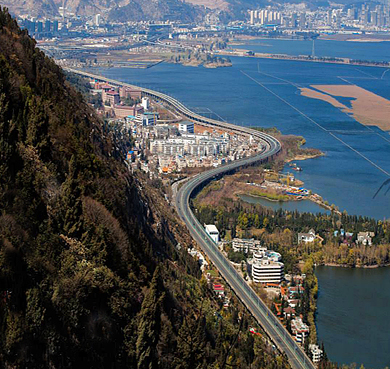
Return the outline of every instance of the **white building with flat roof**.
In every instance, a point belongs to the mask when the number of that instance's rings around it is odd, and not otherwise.
[[[232,241],[232,245],[234,253],[235,252],[241,252],[248,253],[248,252],[252,253],[258,250],[261,246],[261,244],[259,240],[251,239],[246,239],[234,238]]]
[[[205,225],[206,234],[207,232],[216,244],[219,242],[219,232],[216,226],[212,224],[206,225],[205,223],[204,227]]]
[[[284,264],[280,262],[276,262],[271,260],[267,257],[260,257],[257,253],[254,256],[254,261],[252,265],[252,278],[255,283],[281,283],[283,279],[284,275]]]
[[[157,120],[157,116],[154,114],[147,113],[145,114],[146,113],[138,115],[134,118],[134,122],[143,126],[153,126],[156,124]]]
[[[150,107],[149,98],[145,97],[143,97],[141,102],[141,106],[143,107],[145,111],[148,111]]]
[[[194,123],[192,122],[187,121],[183,122],[180,122],[179,125],[179,132],[186,133],[194,133]]]

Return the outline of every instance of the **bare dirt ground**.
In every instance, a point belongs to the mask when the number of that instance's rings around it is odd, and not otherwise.
[[[301,94],[307,97],[321,100],[329,103],[338,108],[345,113],[352,116],[355,119],[362,124],[368,126],[376,126],[385,131],[390,131],[390,101],[382,97],[360,87],[355,85],[311,85],[310,88],[301,88]],[[337,97],[351,98],[351,106],[348,106],[337,100]]]

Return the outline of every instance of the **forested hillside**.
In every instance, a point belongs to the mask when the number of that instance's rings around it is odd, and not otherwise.
[[[249,334],[249,324],[255,324],[239,303],[233,299],[230,309],[223,309],[222,304],[210,291],[200,273],[198,265],[186,252],[191,240],[165,201],[159,187],[145,178],[132,176],[123,161],[126,142],[116,131],[98,119],[76,91],[67,83],[61,70],[37,48],[26,32],[20,30],[7,12],[0,9],[0,327],[0,367],[9,368],[227,368],[287,368],[286,358],[275,354],[261,337]],[[179,241],[182,245],[181,249],[175,247]]]

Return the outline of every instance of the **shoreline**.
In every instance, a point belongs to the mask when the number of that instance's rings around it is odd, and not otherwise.
[[[311,154],[313,155],[307,154],[297,155],[293,158],[286,159],[286,163],[289,163],[293,161],[300,161],[313,159],[325,156],[327,155],[323,152],[320,153],[316,154]]]
[[[379,264],[373,265],[359,265],[351,266],[346,264],[328,263],[321,263],[323,264],[319,264],[315,265],[315,267],[319,266],[334,267],[347,268],[352,269],[356,268],[363,269],[370,269],[385,268],[390,267],[390,263],[389,263],[382,265],[377,265]]]
[[[382,38],[362,38],[363,34],[359,34],[359,38],[353,38],[352,35],[334,35],[334,38],[330,35],[321,35],[315,40],[324,41],[350,42],[390,42],[390,37]],[[264,41],[265,40],[272,40],[295,41],[310,41],[312,40],[301,36],[292,37],[284,36],[274,37],[258,36],[260,37],[254,36],[249,36],[246,38],[239,38],[233,39],[227,43],[230,45],[242,45],[248,44],[248,40],[250,42],[258,40]]]
[[[293,202],[297,201],[297,202],[302,200],[304,199],[299,199],[295,200],[291,199],[285,200],[277,200],[271,199],[265,196],[249,194],[251,193],[236,192],[238,193],[233,194],[241,199],[240,200],[244,201],[238,196],[240,195],[244,195],[255,198],[260,198],[268,201],[277,203],[281,202],[282,203],[289,202],[289,201]]]
[[[219,55],[233,57],[242,57],[263,59],[282,60],[291,61],[306,62],[317,63],[334,64],[343,65],[360,66],[364,66],[384,68],[390,68],[390,62],[386,62],[364,61],[359,62],[349,58],[329,57],[314,57],[314,58],[309,55],[297,55],[281,54],[263,53],[253,52],[252,50],[240,49],[231,49],[230,53],[225,51],[217,54]]]
[[[239,197],[241,201],[247,202],[246,201],[241,199],[238,195],[245,195],[249,197],[263,199],[271,202],[278,203],[298,202],[306,200],[310,201],[315,204],[316,204],[320,207],[331,212],[335,212],[339,214],[341,214],[341,212],[331,208],[331,207],[316,201],[309,196],[305,198],[296,199],[280,200],[273,200],[268,198],[264,196],[255,195],[248,193],[244,193],[240,192],[235,194],[235,196]]]

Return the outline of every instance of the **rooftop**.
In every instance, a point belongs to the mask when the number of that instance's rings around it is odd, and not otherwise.
[[[105,94],[113,96],[117,96],[118,95],[119,97],[119,93],[115,91],[109,91]]]
[[[205,228],[207,232],[214,233],[219,233],[219,232],[215,225],[213,224],[208,224],[210,225],[205,225]]]
[[[292,328],[295,329],[300,332],[307,332],[309,331],[309,327],[303,322],[301,318],[296,318],[292,320],[291,323]]]

